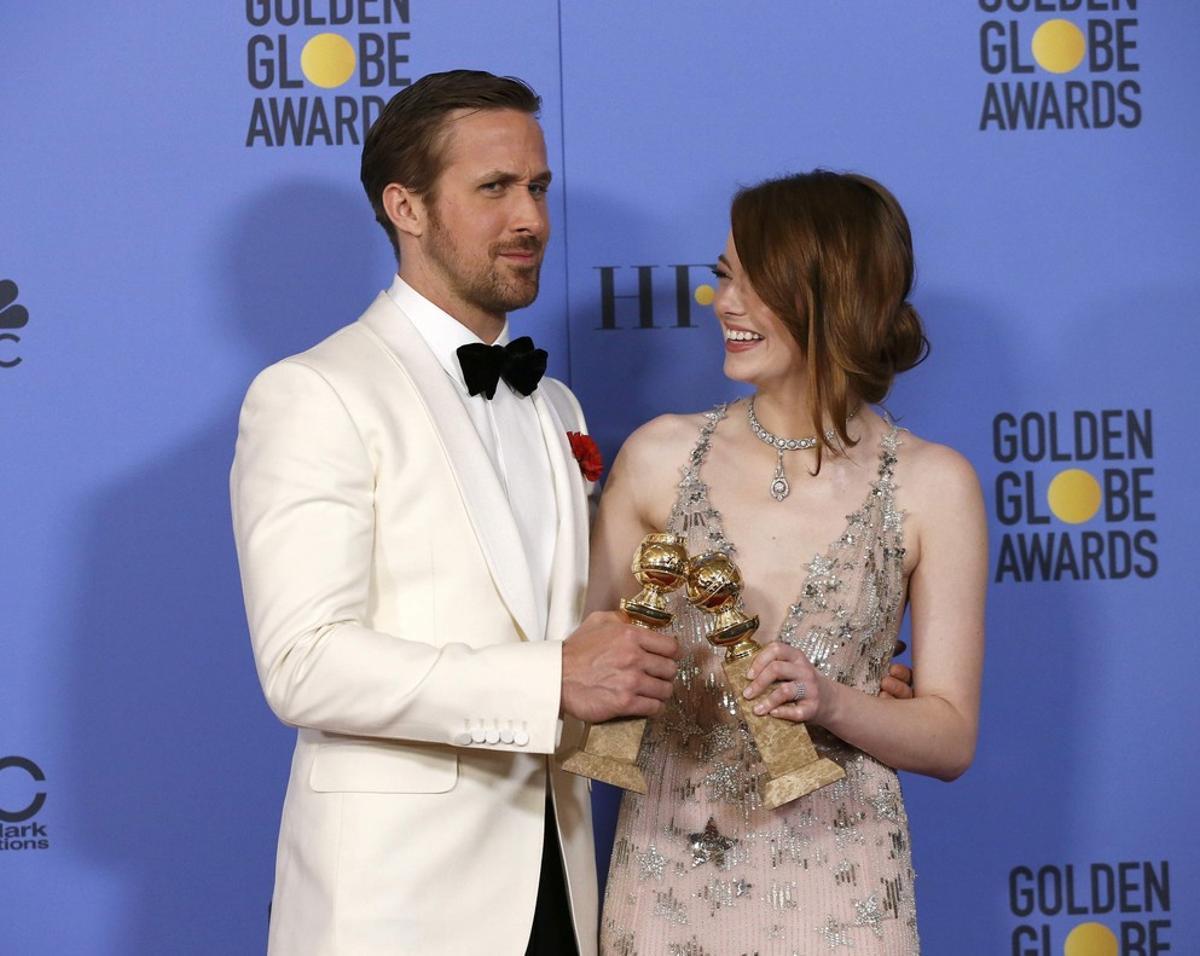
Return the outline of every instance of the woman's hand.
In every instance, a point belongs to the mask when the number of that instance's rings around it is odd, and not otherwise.
[[[756,701],[753,709],[756,714],[773,716],[798,722],[821,722],[821,717],[829,702],[829,681],[815,669],[801,650],[782,641],[773,641],[756,654],[747,673],[751,680],[744,692],[745,697]]]

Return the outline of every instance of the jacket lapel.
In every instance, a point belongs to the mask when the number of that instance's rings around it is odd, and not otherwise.
[[[528,564],[512,510],[494,467],[481,442],[459,394],[411,321],[387,295],[382,292],[359,321],[386,345],[396,361],[398,371],[410,378],[439,438],[480,547],[500,595],[526,640],[544,640],[544,632],[540,632]]]
[[[583,610],[586,593],[588,562],[588,514],[583,478],[571,450],[567,435],[568,427],[540,387],[532,395],[542,428],[553,475],[558,517],[554,558],[552,566],[546,635],[548,639],[564,639],[577,625]],[[546,383],[546,387],[553,387],[558,383]]]

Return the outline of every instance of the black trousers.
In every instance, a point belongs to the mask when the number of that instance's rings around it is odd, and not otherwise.
[[[563,869],[562,857],[551,799],[547,793],[544,841],[537,901],[532,929],[525,956],[578,956],[578,950],[572,925]]]

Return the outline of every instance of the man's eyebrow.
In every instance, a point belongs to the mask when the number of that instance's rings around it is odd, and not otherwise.
[[[507,185],[518,182],[524,177],[511,172],[497,169],[486,172],[478,177],[478,182],[495,182]],[[547,184],[552,180],[552,172],[547,169],[533,176],[530,180],[531,182]]]

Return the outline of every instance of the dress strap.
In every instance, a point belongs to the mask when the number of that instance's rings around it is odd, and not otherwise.
[[[695,444],[692,449],[687,463],[682,470],[681,486],[690,481],[698,480],[700,469],[706,459],[711,447],[712,437],[718,425],[727,415],[729,403],[721,403],[704,414],[704,422],[701,427]]]
[[[711,449],[712,436],[720,423],[727,415],[729,403],[721,403],[704,414],[697,440],[680,472],[681,476],[675,501],[668,519],[668,528],[676,533],[687,533],[695,523],[706,528],[709,548],[732,551],[733,547],[726,540],[719,521],[719,514],[712,509],[708,499],[708,488],[701,475],[701,469]]]
[[[901,428],[889,416],[888,420],[889,430],[880,438],[879,461],[875,486],[878,490],[876,494],[889,500],[894,496],[896,488],[894,471],[898,460],[898,449],[902,442],[900,436]]]
[[[889,430],[881,440],[878,480],[873,484],[873,492],[878,500],[880,509],[879,536],[885,556],[892,556],[902,559],[905,553],[902,528],[904,512],[896,507],[895,496],[897,489],[894,472],[898,459],[898,449],[901,444],[900,427],[889,417]]]
[[[902,443],[900,437],[901,427],[888,417],[889,429],[880,440],[880,462],[878,472],[880,481],[892,482],[894,478],[894,468],[898,460],[898,448]]]

